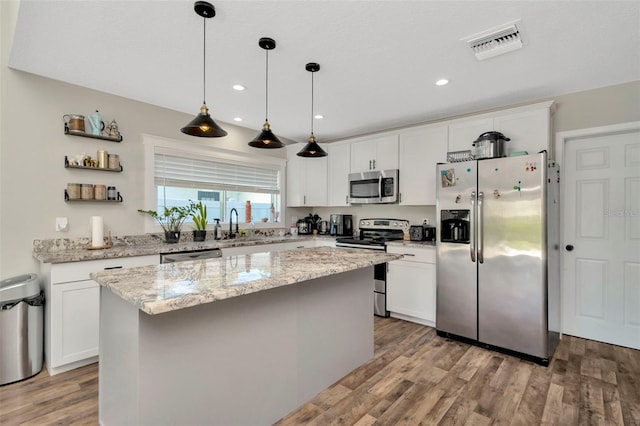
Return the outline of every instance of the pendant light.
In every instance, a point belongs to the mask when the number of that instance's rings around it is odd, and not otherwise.
[[[318,63],[307,63],[305,69],[311,73],[311,132],[308,143],[305,146],[297,155],[303,157],[324,157],[328,155],[316,142],[315,137],[313,131],[313,126],[314,116],[313,111],[314,89],[313,85],[314,79],[314,73],[320,70],[320,66]]]
[[[269,50],[273,50],[276,46],[276,42],[272,38],[264,37],[259,40],[259,46],[265,50],[266,57],[265,76],[265,121],[263,125],[262,130],[253,140],[249,142],[250,146],[257,148],[269,149],[274,148],[281,148],[285,146],[270,129],[270,125],[268,121],[268,56]]]
[[[215,9],[213,5],[205,1],[196,1],[194,5],[194,9],[197,14],[203,18],[204,27],[203,44],[203,104],[198,115],[190,122],[185,127],[181,128],[181,132],[192,136],[203,137],[222,137],[227,135],[227,132],[217,125],[213,120],[209,114],[205,99],[206,91],[206,20],[215,16]]]

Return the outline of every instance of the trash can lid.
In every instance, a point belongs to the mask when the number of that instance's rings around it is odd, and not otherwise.
[[[39,295],[41,290],[38,274],[26,274],[10,278],[0,281],[0,303],[3,303],[15,301],[32,297]]]

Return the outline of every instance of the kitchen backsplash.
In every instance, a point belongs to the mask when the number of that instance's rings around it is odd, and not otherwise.
[[[289,208],[289,221],[293,215],[301,218],[312,212],[319,215],[323,220],[329,220],[330,214],[334,213],[339,214],[351,214],[354,218],[354,223],[357,227],[358,220],[366,218],[381,218],[404,219],[409,220],[412,225],[417,225],[422,224],[424,218],[429,219],[429,225],[435,226],[436,214],[436,206],[402,206],[395,204],[377,204],[373,205],[368,205],[344,207],[334,207],[298,208]]]
[[[91,242],[91,237],[84,237],[74,239],[68,238],[33,240],[33,252],[47,252],[79,249],[87,247]],[[126,246],[164,244],[165,240],[164,234],[158,233],[154,234],[146,234],[126,236],[112,236],[112,241],[113,245]],[[262,228],[258,229],[241,229],[240,233],[246,232],[246,237],[252,238],[269,237],[278,236],[284,230],[281,228]],[[180,241],[181,243],[193,241],[193,235],[190,230],[181,232]],[[207,233],[206,240],[214,240],[214,232],[211,230]],[[222,239],[226,238],[228,234],[228,230],[222,230]]]

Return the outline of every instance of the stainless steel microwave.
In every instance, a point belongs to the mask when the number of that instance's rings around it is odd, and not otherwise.
[[[349,174],[349,202],[352,204],[366,204],[397,203],[399,198],[398,193],[399,189],[398,182],[399,171],[396,169],[391,170],[371,171]]]

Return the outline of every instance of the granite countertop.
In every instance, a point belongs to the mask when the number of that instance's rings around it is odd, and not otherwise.
[[[435,241],[411,241],[399,240],[390,241],[386,242],[386,245],[391,246],[417,247],[420,248],[431,247],[435,247]]]
[[[60,240],[44,240],[34,242],[33,257],[43,263],[63,263],[106,259],[160,254],[220,248],[224,248],[255,245],[294,242],[315,239],[331,239],[335,241],[335,237],[306,235],[294,236],[241,237],[225,240],[210,240],[203,242],[183,242],[175,244],[167,244],[161,239],[151,236],[115,238],[113,248],[98,250],[87,250],[86,243],[82,244]]]
[[[378,251],[325,247],[317,247],[283,251],[263,252],[245,255],[230,256],[214,259],[181,262],[141,267],[103,271],[91,274],[91,278],[123,299],[150,315],[159,314],[231,298],[362,268],[399,259],[403,256]]]

